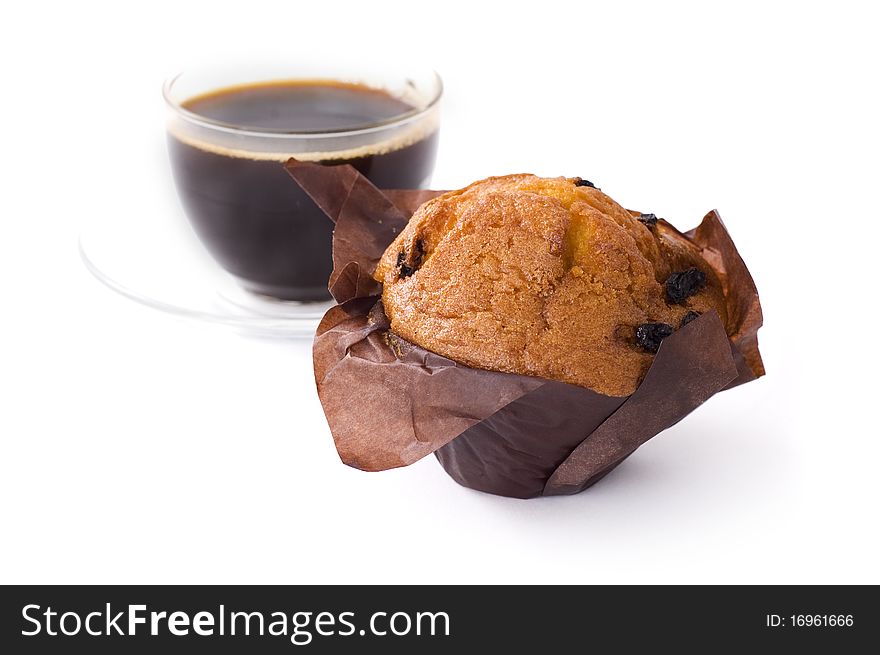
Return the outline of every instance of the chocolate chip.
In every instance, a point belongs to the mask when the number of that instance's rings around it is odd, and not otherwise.
[[[666,294],[669,302],[676,304],[681,304],[689,297],[695,294],[705,287],[707,282],[706,274],[695,266],[684,271],[672,273],[667,279],[665,283]]]
[[[702,315],[698,312],[694,311],[688,311],[681,320],[680,327],[683,327],[697,318],[698,318]]]
[[[638,220],[648,227],[650,228],[657,224],[658,219],[656,215],[652,213],[641,213],[638,218]]]
[[[424,242],[419,238],[415,243],[414,253],[409,262],[405,251],[401,251],[398,255],[396,261],[396,266],[399,272],[399,278],[405,278],[410,276],[415,273],[417,269],[421,266],[422,260],[425,253]]]
[[[578,187],[584,187],[597,188],[593,183],[587,180],[578,177],[574,184]]]
[[[409,266],[406,262],[406,255],[405,251],[401,251],[398,255],[396,261],[396,267],[398,270],[398,277],[401,278],[409,277],[415,272],[413,268]]]
[[[635,331],[635,340],[638,346],[651,353],[657,353],[661,344],[662,340],[669,336],[674,332],[674,328],[669,324],[654,322],[639,325]]]

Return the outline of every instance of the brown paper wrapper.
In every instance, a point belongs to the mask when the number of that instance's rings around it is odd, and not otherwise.
[[[313,347],[314,368],[319,396],[341,459],[345,464],[371,472],[410,464],[433,452],[450,476],[464,486],[494,494],[521,498],[578,493],[600,479],[649,439],[676,423],[718,391],[755,379],[764,373],[755,335],[763,320],[755,284],[716,211],[708,213],[699,227],[684,235],[699,247],[722,281],[733,331],[729,338],[716,312],[705,313],[664,340],[643,382],[630,397],[609,397],[581,387],[545,379],[470,368],[405,341],[391,332],[380,301],[381,287],[371,276],[382,254],[421,203],[442,191],[379,190],[350,166],[328,167],[291,160],[285,165],[290,174],[336,224],[333,242],[334,267],[328,287],[339,304],[326,313],[318,328]],[[668,223],[660,222],[657,229],[674,230]]]

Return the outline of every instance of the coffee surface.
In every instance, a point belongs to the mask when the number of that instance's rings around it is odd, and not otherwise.
[[[247,128],[276,131],[315,132],[353,129],[389,120],[413,110],[413,106],[383,91],[362,85],[331,81],[279,81],[225,88],[192,98],[182,104],[185,109],[209,119]]]

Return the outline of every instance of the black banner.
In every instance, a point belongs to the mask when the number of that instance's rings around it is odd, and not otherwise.
[[[874,587],[479,587],[217,586],[185,587],[147,586],[34,586],[2,588],[0,653],[100,653],[159,652],[336,653],[378,649],[391,653],[444,653],[463,648],[487,647],[518,652],[566,647],[566,652],[587,652],[612,642],[616,649],[650,646],[705,652],[741,647],[833,649],[841,653],[878,637],[878,604]]]

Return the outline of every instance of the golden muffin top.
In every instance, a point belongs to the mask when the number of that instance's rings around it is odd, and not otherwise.
[[[407,226],[385,252],[374,275],[383,285],[383,303],[394,333],[426,349],[472,367],[536,376],[583,386],[607,395],[622,396],[632,393],[643,378],[663,337],[700,313],[714,308],[726,323],[725,304],[720,282],[695,245],[653,216],[630,212],[581,178],[546,178],[520,174],[489,178],[432,199],[418,209]]]

